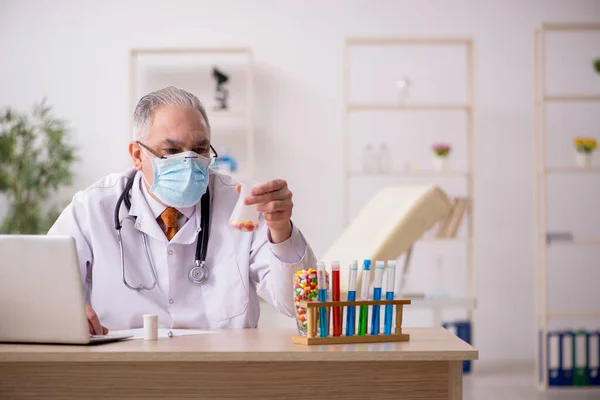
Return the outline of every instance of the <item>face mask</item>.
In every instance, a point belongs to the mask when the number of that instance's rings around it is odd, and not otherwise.
[[[149,192],[155,195],[160,201],[169,206],[177,208],[187,207],[195,205],[206,191],[209,180],[209,160],[192,151],[188,151],[163,158],[151,157],[154,175],[154,184],[150,187]]]

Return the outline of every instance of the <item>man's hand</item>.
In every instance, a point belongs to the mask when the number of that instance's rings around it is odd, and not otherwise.
[[[281,179],[275,179],[259,185],[253,188],[250,196],[245,199],[245,205],[257,205],[257,210],[263,214],[265,222],[269,228],[272,239],[274,243],[280,243],[286,240],[290,237],[292,228],[290,220],[292,215],[292,210],[293,206],[292,199],[292,192],[288,189],[287,182]],[[240,194],[240,187],[238,184],[237,191]]]
[[[96,313],[90,305],[86,303],[86,314],[88,321],[90,332],[90,334],[95,335],[105,335],[108,333],[108,329],[100,324],[99,318]]]

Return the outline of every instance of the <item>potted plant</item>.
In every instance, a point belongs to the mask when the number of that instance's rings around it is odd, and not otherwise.
[[[451,151],[451,147],[449,144],[441,143],[437,143],[432,145],[432,149],[435,155],[433,162],[434,164],[434,169],[438,170],[446,170],[449,166],[449,155]]]
[[[595,139],[591,138],[582,137],[574,138],[574,144],[576,151],[576,160],[577,164],[581,167],[589,167],[591,164],[591,159],[593,151],[597,148],[597,143]]]
[[[9,107],[0,110],[0,194],[8,204],[7,212],[2,212],[0,218],[5,217],[0,223],[0,233],[25,234],[45,234],[58,217],[60,210],[51,209],[48,201],[61,186],[70,184],[72,180],[71,165],[75,159],[75,150],[67,142],[68,131],[64,121],[54,118],[44,99],[33,107],[32,115],[22,114]]]

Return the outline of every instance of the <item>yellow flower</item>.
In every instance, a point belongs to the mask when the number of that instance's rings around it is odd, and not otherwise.
[[[597,148],[597,144],[596,139],[592,138],[582,137],[578,137],[574,139],[574,145],[578,152],[584,152],[588,153],[593,151]]]

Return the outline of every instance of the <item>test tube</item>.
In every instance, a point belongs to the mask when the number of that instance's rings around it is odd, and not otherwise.
[[[364,260],[363,267],[362,275],[361,277],[362,281],[361,288],[361,300],[368,300],[368,294],[370,283],[370,268],[371,260]],[[368,309],[368,305],[361,305],[359,313],[359,326],[358,335],[363,336],[367,334]]]
[[[356,291],[357,273],[358,265],[355,259],[349,266],[349,277],[347,301],[356,301]],[[346,336],[353,336],[355,328],[355,306],[347,306],[346,331]]]
[[[318,293],[318,301],[323,302],[327,301],[327,293],[326,268],[324,262],[319,261],[317,264]],[[328,337],[328,322],[327,307],[319,307],[319,315],[320,337]]]
[[[394,300],[395,280],[396,260],[388,260],[387,265],[387,274],[386,279],[387,283],[386,292],[386,300]],[[390,335],[392,330],[393,305],[388,303],[385,307],[384,332],[385,335]]]
[[[339,261],[332,261],[332,301],[340,301],[340,266]],[[341,327],[342,323],[341,318],[341,307],[333,307],[333,336],[341,336]]]
[[[376,261],[375,266],[374,285],[373,296],[373,300],[381,300],[382,285],[382,281],[384,269],[384,261]],[[380,326],[380,305],[373,305],[373,314],[371,320],[371,335],[378,335]]]

